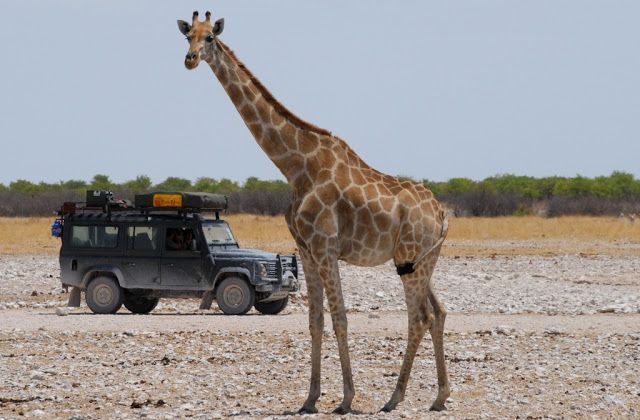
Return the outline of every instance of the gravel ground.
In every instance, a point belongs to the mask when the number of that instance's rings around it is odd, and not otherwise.
[[[427,411],[436,394],[435,366],[430,340],[425,340],[415,362],[405,401],[392,414],[377,413],[393,391],[405,346],[406,319],[402,286],[391,264],[371,269],[342,265],[343,287],[349,313],[351,354],[357,395],[352,406],[359,412],[346,418],[364,419],[433,418],[640,418],[640,259],[624,253],[617,255],[475,255],[441,257],[433,281],[448,312],[445,343],[452,390],[447,413],[431,413]],[[60,419],[166,419],[193,418],[284,419],[303,404],[308,388],[310,360],[304,286],[282,315],[265,317],[253,312],[241,317],[224,316],[217,308],[199,312],[197,300],[163,300],[151,315],[130,315],[124,309],[115,316],[93,316],[86,307],[68,310],[69,316],[56,316],[56,309],[65,306],[68,295],[61,292],[56,255],[0,256],[0,419],[27,418]],[[323,365],[323,394],[318,404],[321,414],[300,416],[306,418],[338,418],[330,413],[341,401],[342,384],[336,343],[327,320]]]

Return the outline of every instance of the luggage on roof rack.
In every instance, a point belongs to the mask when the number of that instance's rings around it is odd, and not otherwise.
[[[204,210],[217,211],[226,210],[228,205],[228,198],[226,195],[210,193],[196,192],[152,192],[154,193],[139,194],[135,195],[135,208],[174,209],[183,209]]]
[[[108,190],[86,190],[86,207],[101,207],[106,205],[114,201],[114,196],[112,191]]]

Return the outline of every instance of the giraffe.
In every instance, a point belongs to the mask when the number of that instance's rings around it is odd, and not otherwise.
[[[325,292],[338,345],[343,381],[343,401],[333,412],[343,414],[351,412],[351,404],[355,394],[347,338],[347,321],[337,260],[360,266],[376,266],[393,259],[403,284],[408,316],[408,342],[394,392],[381,410],[390,412],[403,400],[416,352],[428,329],[433,341],[438,384],[438,393],[431,410],[444,410],[450,390],[446,367],[443,340],[446,311],[436,295],[431,278],[440,250],[448,229],[448,220],[445,212],[426,185],[383,174],[366,164],[344,141],[325,130],[302,120],[282,105],[219,38],[224,28],[224,18],[212,23],[210,11],[202,22],[195,11],[191,23],[178,19],[178,27],[190,44],[184,63],[187,69],[195,69],[202,60],[208,64],[235,106],[258,144],[283,174],[291,186],[292,196],[286,215],[286,221],[300,253],[306,280],[309,304],[309,326],[311,337],[311,376],[308,396],[299,412],[317,413],[316,403],[320,396],[321,349],[324,326],[324,296]]]

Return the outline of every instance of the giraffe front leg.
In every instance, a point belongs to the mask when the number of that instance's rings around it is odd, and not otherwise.
[[[310,388],[308,396],[302,407],[299,411],[301,413],[317,413],[316,403],[320,396],[321,392],[321,356],[322,338],[324,327],[323,300],[323,289],[322,282],[316,273],[309,271],[306,276],[306,280],[309,300],[309,325],[311,337],[311,375]]]
[[[348,343],[347,324],[347,319],[344,307],[342,307],[331,311],[332,318],[332,322],[338,345],[342,373],[343,375],[343,402],[332,412],[336,414],[347,414],[352,411],[351,406],[355,393],[353,381]]]
[[[329,267],[320,271],[326,293],[331,313],[332,323],[338,346],[340,360],[343,379],[343,400],[339,406],[332,412],[336,414],[347,414],[352,411],[351,406],[355,393],[351,368],[348,341],[348,324],[340,280],[339,269],[336,259],[332,264],[327,264]]]

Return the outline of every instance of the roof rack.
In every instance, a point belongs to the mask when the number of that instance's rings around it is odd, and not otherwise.
[[[79,211],[100,211],[108,214],[109,219],[112,212],[125,211],[134,212],[138,211],[145,214],[152,212],[176,212],[180,214],[208,212],[215,212],[217,220],[221,211],[226,211],[228,207],[228,196],[220,194],[197,192],[155,192],[135,195],[135,205],[127,201],[114,198],[111,191],[98,190],[94,191],[87,191],[87,200],[83,202],[64,202],[61,211],[56,212],[59,216],[74,214]]]

